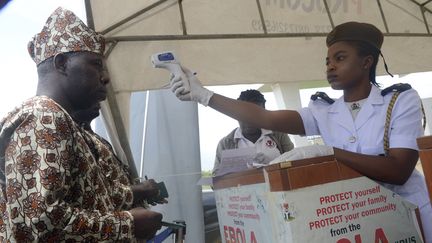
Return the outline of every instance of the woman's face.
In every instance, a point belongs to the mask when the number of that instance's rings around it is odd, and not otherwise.
[[[340,41],[335,43],[328,48],[328,53],[326,58],[327,74],[327,79],[332,88],[336,90],[346,90],[351,89],[357,87],[363,83],[369,84],[369,80],[370,58],[364,57],[360,57],[355,47],[347,42],[343,41]]]

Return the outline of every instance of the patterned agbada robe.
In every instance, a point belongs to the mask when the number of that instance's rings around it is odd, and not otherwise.
[[[0,158],[0,168],[5,169],[6,183],[0,187],[0,242],[28,242],[32,241],[47,242],[126,242],[133,241],[133,218],[127,210],[132,207],[133,197],[127,172],[127,166],[117,161],[108,146],[102,142],[92,133],[81,128],[62,107],[48,97],[34,97],[25,102],[0,122]]]

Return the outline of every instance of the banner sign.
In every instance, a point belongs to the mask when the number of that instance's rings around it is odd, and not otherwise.
[[[321,242],[344,243],[379,242],[381,243],[422,242],[419,234],[415,211],[416,206],[406,201],[398,195],[366,177],[361,177],[353,179],[340,181],[291,191],[270,193],[273,209],[273,227],[277,228],[276,242]]]
[[[249,243],[268,242],[272,238],[270,230],[270,213],[268,207],[268,201],[266,193],[266,183],[261,183],[259,184],[249,185],[238,187],[234,187],[218,190],[215,191],[215,197],[222,241],[228,243],[242,243],[251,242]]]
[[[278,192],[269,192],[265,183],[223,189],[215,191],[221,234],[223,241],[228,243],[237,242],[296,242],[363,243],[373,242],[380,243],[418,243],[423,242],[420,236],[415,211],[416,206],[406,201],[398,195],[366,177],[360,177],[352,179],[344,180],[290,191]]]

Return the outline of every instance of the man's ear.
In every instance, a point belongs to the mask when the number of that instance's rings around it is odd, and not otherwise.
[[[61,73],[65,74],[67,62],[68,57],[62,53],[57,53],[53,58],[53,65],[55,69],[56,70]]]

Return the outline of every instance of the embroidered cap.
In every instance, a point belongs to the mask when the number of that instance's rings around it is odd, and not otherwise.
[[[335,43],[339,41],[362,41],[367,43],[371,45],[377,49],[380,50],[383,43],[383,34],[378,28],[371,24],[366,23],[352,22],[346,22],[335,27],[327,36],[326,43],[328,47]]]
[[[31,57],[37,65],[49,58],[59,53],[75,52],[80,51],[86,51],[103,54],[105,47],[105,40],[103,36],[85,25],[73,12],[59,7],[51,15],[47,20],[41,32],[35,35],[32,40],[28,44],[28,50]]]

